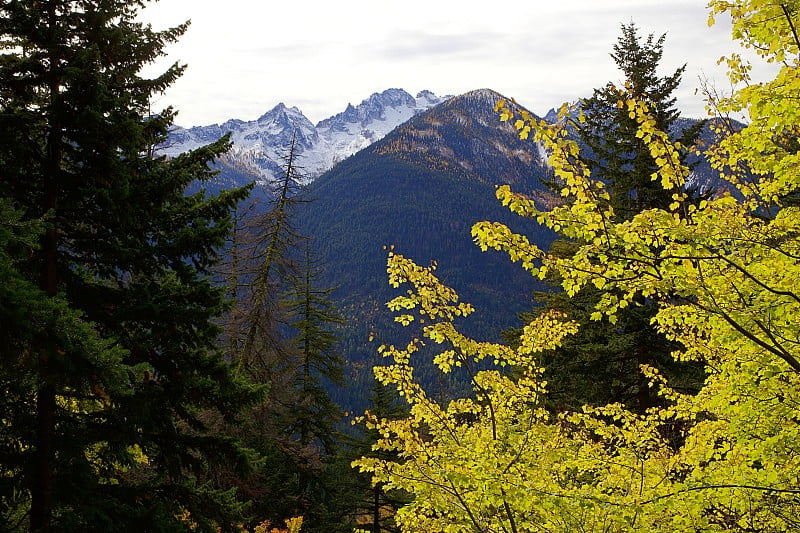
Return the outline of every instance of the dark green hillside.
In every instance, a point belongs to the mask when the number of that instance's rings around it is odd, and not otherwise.
[[[348,323],[342,333],[344,352],[355,375],[355,387],[337,400],[348,406],[360,406],[349,398],[365,398],[378,342],[402,342],[409,333],[385,327],[391,322],[383,304],[398,293],[387,286],[385,246],[395,246],[395,251],[426,265],[436,260],[440,277],[459,291],[463,299],[473,304],[478,311],[464,322],[467,332],[480,338],[497,339],[500,331],[514,323],[517,313],[530,307],[532,290],[540,288],[530,276],[500,253],[483,253],[471,242],[470,229],[475,222],[488,219],[504,222],[546,247],[551,239],[550,233],[513,215],[494,198],[495,184],[513,183],[515,188],[539,195],[547,194],[539,179],[544,171],[532,143],[522,143],[506,125],[499,123],[493,110],[496,93],[478,91],[449,101],[409,121],[372,146],[337,165],[310,185],[310,197],[315,200],[304,205],[299,218],[301,232],[312,237],[326,266],[328,284],[339,286],[334,297]],[[375,343],[367,342],[371,330],[375,332]]]

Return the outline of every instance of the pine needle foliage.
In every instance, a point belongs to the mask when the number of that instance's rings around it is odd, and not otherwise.
[[[4,236],[3,253],[11,262],[1,304],[9,319],[1,364],[4,402],[0,521],[30,531],[127,531],[136,527],[154,531],[182,530],[179,515],[190,511],[201,529],[230,528],[241,515],[242,507],[229,490],[211,488],[201,482],[210,463],[227,462],[244,471],[248,468],[245,456],[235,440],[211,434],[198,414],[211,410],[230,421],[258,397],[257,389],[233,377],[215,344],[219,331],[213,321],[224,309],[223,292],[210,281],[211,269],[231,227],[229,210],[248,193],[243,188],[212,196],[183,194],[190,183],[212,178],[209,163],[228,148],[227,138],[170,160],[156,155],[155,147],[164,140],[175,113],[169,108],[153,113],[150,102],[184,72],[177,63],[153,79],[140,74],[186,31],[189,23],[158,32],[137,18],[145,1],[53,1],[4,2],[0,9],[0,196],[13,228],[32,228]]]

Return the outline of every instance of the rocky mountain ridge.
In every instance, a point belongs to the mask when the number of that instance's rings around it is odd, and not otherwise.
[[[281,173],[281,157],[294,136],[303,167],[303,175],[310,181],[331,168],[337,163],[382,138],[393,129],[417,114],[445,101],[450,97],[440,97],[429,91],[423,91],[414,96],[401,89],[389,89],[379,93],[375,93],[356,106],[349,104],[345,110],[314,125],[298,108],[279,104],[254,121],[232,119],[220,124],[187,128],[175,127],[159,150],[162,154],[173,156],[210,143],[230,132],[233,146],[222,163],[269,182]]]

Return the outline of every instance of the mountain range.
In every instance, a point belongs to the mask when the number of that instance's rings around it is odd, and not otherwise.
[[[187,128],[175,127],[159,150],[164,155],[173,156],[217,140],[229,132],[234,147],[219,162],[220,169],[228,173],[239,173],[244,181],[261,180],[269,182],[281,174],[282,155],[294,136],[297,153],[301,158],[304,176],[309,182],[347,157],[370,145],[413,116],[446,100],[449,97],[439,97],[429,91],[423,91],[414,96],[401,89],[390,89],[373,94],[356,106],[349,104],[345,110],[314,125],[297,107],[288,107],[282,102],[253,121],[232,119],[220,124]],[[235,176],[230,181],[237,181]]]

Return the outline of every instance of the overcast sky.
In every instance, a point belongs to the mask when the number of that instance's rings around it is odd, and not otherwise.
[[[357,104],[371,94],[396,86],[414,94],[426,88],[439,95],[460,94],[477,88],[490,88],[516,100],[535,113],[542,114],[566,101],[591,94],[591,89],[622,78],[609,55],[624,23],[635,22],[643,33],[668,33],[661,70],[664,75],[687,62],[678,104],[685,116],[705,117],[703,97],[694,93],[702,76],[724,91],[728,86],[723,69],[715,64],[720,56],[737,50],[724,19],[708,29],[705,0],[508,0],[501,2],[462,0],[228,0],[161,0],[148,6],[141,16],[159,30],[191,18],[192,23],[186,35],[167,49],[167,62],[178,61],[190,65],[184,76],[157,101],[157,106],[173,105],[179,112],[177,124],[187,126],[220,123],[231,118],[253,120],[280,102],[300,108],[314,123],[342,111],[348,103]]]

